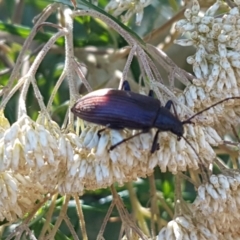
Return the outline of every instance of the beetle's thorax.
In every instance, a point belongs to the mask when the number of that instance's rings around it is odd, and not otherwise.
[[[175,116],[166,108],[164,107],[160,107],[155,122],[154,127],[158,128],[159,130],[166,131],[170,131],[180,137],[183,135],[184,131],[182,122]]]

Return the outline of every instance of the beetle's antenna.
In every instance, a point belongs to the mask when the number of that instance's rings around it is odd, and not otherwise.
[[[190,142],[183,136],[182,137],[192,149],[196,155],[200,162],[199,166],[201,171],[203,174],[204,175],[204,179],[207,179],[206,174],[205,174],[206,172],[208,177],[208,170],[203,161],[199,156],[196,150]]]
[[[230,97],[226,98],[206,108],[200,111],[192,116],[186,120],[185,120],[181,123],[184,124],[191,123],[191,119],[192,119],[206,111],[212,108],[213,107],[214,107],[226,101],[233,99],[240,99],[240,97]]]

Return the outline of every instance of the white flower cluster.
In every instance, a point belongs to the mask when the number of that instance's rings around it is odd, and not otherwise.
[[[177,22],[176,29],[182,33],[189,33],[190,38],[177,40],[176,43],[185,46],[193,45],[196,49],[196,53],[187,59],[188,63],[193,65],[193,70],[196,76],[196,78],[191,86],[185,89],[185,100],[183,103],[197,111],[213,103],[228,97],[240,95],[239,87],[240,81],[240,40],[239,36],[240,22],[240,6],[238,1],[234,1],[237,6],[233,8],[222,17],[216,17],[214,16],[221,5],[223,1],[218,1],[206,11],[202,17],[200,14],[200,8],[198,2],[194,0],[192,8],[185,11],[185,19]],[[208,115],[211,114],[219,132],[223,133],[230,129],[230,125],[239,123],[240,108],[238,100],[226,102],[224,107],[220,105],[208,111]],[[233,106],[235,106],[233,111]]]
[[[33,208],[37,200],[42,201],[43,196],[46,192],[44,188],[38,183],[33,183],[31,179],[27,176],[22,175],[17,173],[14,173],[11,171],[0,172],[0,221],[3,221],[5,219],[11,222],[16,220],[18,218],[22,218],[28,212]]]
[[[200,186],[198,190],[197,198],[195,200],[192,205],[192,209],[196,217],[203,220],[208,223],[209,229],[211,229],[218,238],[217,239],[239,239],[239,227],[238,223],[239,219],[240,203],[240,173],[232,171],[231,174],[232,176],[222,174],[216,175],[212,175],[210,178],[210,182]]]
[[[171,221],[160,231],[157,240],[179,239],[194,239],[198,240],[213,239],[223,240],[228,239],[239,239],[239,227],[238,220],[239,222],[240,199],[240,172],[229,171],[232,176],[222,174],[216,175],[211,175],[210,182],[199,186],[197,196],[192,205],[188,205],[189,213],[175,218]]]
[[[158,235],[157,240],[174,240],[178,239],[187,240],[202,240],[209,239],[216,240],[218,239],[215,234],[215,233],[210,230],[209,229],[204,222],[204,221],[200,222],[195,221],[194,218],[191,217],[187,215],[182,215],[184,216],[179,216],[177,217],[173,220],[169,222],[168,223],[166,227],[162,228]]]
[[[41,183],[45,187],[50,190],[55,189],[57,182],[57,176],[59,173],[59,165],[66,165],[66,160],[61,154],[61,141],[58,142],[58,138],[55,138],[44,126],[33,121],[28,116],[24,115],[8,129],[5,132],[3,136],[0,140],[0,149],[2,149],[0,171],[4,171],[10,169],[22,174],[29,174],[32,179],[35,179]],[[52,125],[52,130],[54,129]]]
[[[167,169],[175,174],[179,171],[185,171],[189,168],[198,169],[200,159],[189,145],[182,139],[178,142],[175,136],[168,132],[160,133],[159,139],[160,149],[153,154],[150,153],[155,132],[154,130],[148,133],[143,134],[121,144],[111,151],[109,151],[110,147],[135,133],[129,130],[119,131],[107,129],[101,133],[101,137],[98,136],[99,126],[95,126],[91,125],[84,130],[79,137],[72,133],[65,135],[74,150],[72,160],[67,161],[67,167],[66,180],[61,187],[63,192],[78,192],[83,185],[86,189],[90,190],[109,186],[115,182],[122,184],[125,182],[136,180],[137,177],[145,177],[153,172],[153,169],[158,165],[164,173]],[[209,144],[206,139],[213,145],[217,145],[221,140],[217,133],[210,127],[204,128],[205,132],[199,127],[194,127],[195,133],[193,130],[193,125],[188,125],[188,133],[189,141],[198,152],[202,151],[201,156],[206,163],[211,163],[215,156],[215,153]],[[196,142],[200,142],[198,146]]]
[[[82,172],[84,168],[83,165],[84,160],[78,153],[76,154],[77,149],[82,149],[82,146],[78,144],[78,136],[75,134],[62,134],[59,127],[55,122],[46,120],[44,125],[35,122],[25,115],[24,115],[16,122],[10,126],[7,120],[1,111],[0,120],[0,135],[2,136],[0,139],[0,173],[7,173],[14,176],[18,173],[24,178],[26,183],[30,183],[30,187],[24,186],[25,190],[29,188],[36,192],[40,191],[44,194],[58,189],[60,193],[73,193],[71,192],[82,194],[84,184],[81,178],[75,182],[68,178],[66,172],[67,168],[70,172],[70,175],[79,168],[76,165],[76,159],[81,160],[82,168]],[[27,201],[33,203],[36,201],[35,194],[31,194],[31,190],[26,196],[33,197],[33,201]],[[90,169],[84,174],[91,175],[95,168],[94,169]],[[33,185],[40,186],[40,189],[31,188]],[[17,195],[19,190],[16,190]]]
[[[204,15],[200,15],[200,8],[197,1],[194,0],[192,8],[185,11],[186,20],[180,20],[176,25],[176,29],[182,33],[189,33],[190,39],[180,39],[175,42],[184,46],[193,45],[196,49],[196,53],[192,56],[188,57],[188,63],[193,64],[193,70],[196,76],[192,84],[185,89],[184,94],[181,98],[181,102],[191,108],[196,112],[214,103],[227,97],[235,96],[239,96],[240,62],[240,40],[239,36],[240,22],[240,1],[234,1],[237,6],[231,9],[228,13],[221,17],[213,17],[222,3],[218,0]],[[230,169],[227,174],[212,175],[208,183],[201,185],[198,189],[198,195],[191,207],[193,218],[197,222],[204,225],[210,235],[204,235],[194,239],[239,239],[239,230],[237,222],[239,221],[239,209],[240,205],[239,196],[240,174]],[[215,124],[215,128],[218,133],[224,134],[232,125],[236,125],[239,121],[240,110],[238,100],[233,101],[225,102],[224,106],[219,105],[208,111],[208,116],[210,115]],[[207,142],[214,146],[212,139],[208,138]],[[215,133],[215,137],[219,134]]]
[[[196,153],[189,144],[183,139],[178,142],[175,136],[169,132],[164,132],[160,134],[159,139],[160,146],[160,150],[155,153],[150,159],[157,156],[158,161],[157,163],[161,169],[162,172],[165,172],[167,167],[170,172],[174,174],[180,171],[187,171],[187,169],[198,169],[200,163],[203,161],[207,164],[211,164],[215,156],[215,153],[210,144],[214,146],[218,145],[222,140],[218,135],[215,130],[210,127],[203,128],[198,126],[188,125],[185,128],[187,139],[196,151]]]
[[[126,11],[125,15],[122,16],[122,20],[123,22],[127,22],[135,13],[136,15],[136,25],[140,25],[143,17],[144,12],[144,8],[151,4],[152,0],[112,0],[106,5],[105,9],[106,11],[111,13],[115,17],[120,15],[124,12]]]
[[[66,135],[74,149],[72,160],[67,162],[67,169],[66,178],[61,187],[61,192],[79,192],[80,186],[84,186],[85,189],[92,190],[109,186],[116,182],[122,184],[125,182],[135,180],[140,176],[144,177],[153,172],[153,167],[149,169],[147,165],[146,157],[149,152],[149,146],[144,146],[149,143],[147,139],[149,138],[138,138],[139,143],[142,147],[142,151],[145,152],[145,157],[141,154],[141,150],[137,151],[136,146],[134,152],[130,150],[134,144],[134,141],[129,141],[128,144],[122,144],[112,151],[109,151],[110,146],[116,144],[127,136],[127,132],[124,132],[112,130],[111,131],[107,130],[101,133],[101,137],[98,136],[98,131],[101,129],[97,126],[86,127],[79,137],[71,133]],[[143,151],[144,148],[148,150]]]
[[[9,221],[13,221],[17,219],[17,217],[22,218],[29,210],[33,208],[37,200],[41,200],[45,191],[42,185],[37,182],[33,183],[29,176],[24,174],[27,172],[26,167],[26,163],[23,159],[23,155],[24,147],[16,136],[21,137],[18,134],[20,129],[16,125],[16,124],[11,127],[8,121],[4,116],[3,111],[0,111],[0,221],[3,221],[5,219]],[[20,170],[16,172],[15,170]]]

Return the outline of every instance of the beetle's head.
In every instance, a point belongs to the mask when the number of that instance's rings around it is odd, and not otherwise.
[[[176,127],[177,126],[173,126],[170,131],[176,135],[177,135],[177,139],[180,140],[184,133],[184,129],[182,124],[180,124],[180,125]]]
[[[180,123],[178,125],[174,125],[172,129],[171,128],[171,132],[175,134],[176,136],[177,134],[177,139],[180,140],[184,133],[184,125],[187,124],[195,124],[189,120],[185,120],[187,121],[178,122]]]

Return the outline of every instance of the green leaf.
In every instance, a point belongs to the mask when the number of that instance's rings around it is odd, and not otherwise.
[[[32,28],[27,27],[19,25],[6,23],[2,21],[0,21],[0,31],[3,31],[26,39],[29,35],[32,29]],[[37,40],[45,43],[47,41],[53,36],[53,33],[45,32],[46,33],[38,32],[35,37],[35,40]],[[64,40],[63,38],[59,38],[56,42],[57,45],[63,46]]]
[[[100,27],[99,23],[97,29],[102,33],[97,35],[94,32],[90,35],[86,33],[86,35],[82,34],[85,31],[78,31],[83,35],[80,38],[77,34],[75,35],[74,36],[74,46],[77,47],[83,47],[87,45],[102,46],[108,44],[109,44],[111,35],[110,32],[107,36],[106,31],[104,28]],[[0,31],[3,31],[13,35],[18,36],[24,39],[28,37],[32,30],[32,28],[20,25],[12,24],[7,23],[0,20]],[[54,34],[53,32],[42,32],[38,31],[34,39],[42,43],[46,43]],[[59,46],[63,46],[64,44],[64,39],[65,38],[61,37],[54,43]],[[96,21],[91,21],[91,27],[95,26],[96,29]],[[86,25],[85,21],[82,23]],[[83,24],[81,28],[84,28]]]
[[[117,19],[111,15],[106,12],[102,9],[94,5],[87,1],[83,0],[77,0],[77,8],[87,10],[92,9],[90,10],[94,10],[106,16],[112,20],[127,32],[138,42],[143,46],[145,46],[145,44],[142,40],[135,32],[130,29]],[[70,6],[68,7],[73,7],[72,3],[70,1],[66,0],[54,0],[54,2],[56,2],[64,4]],[[46,0],[48,1],[50,0]],[[51,0],[50,2],[52,2]]]

